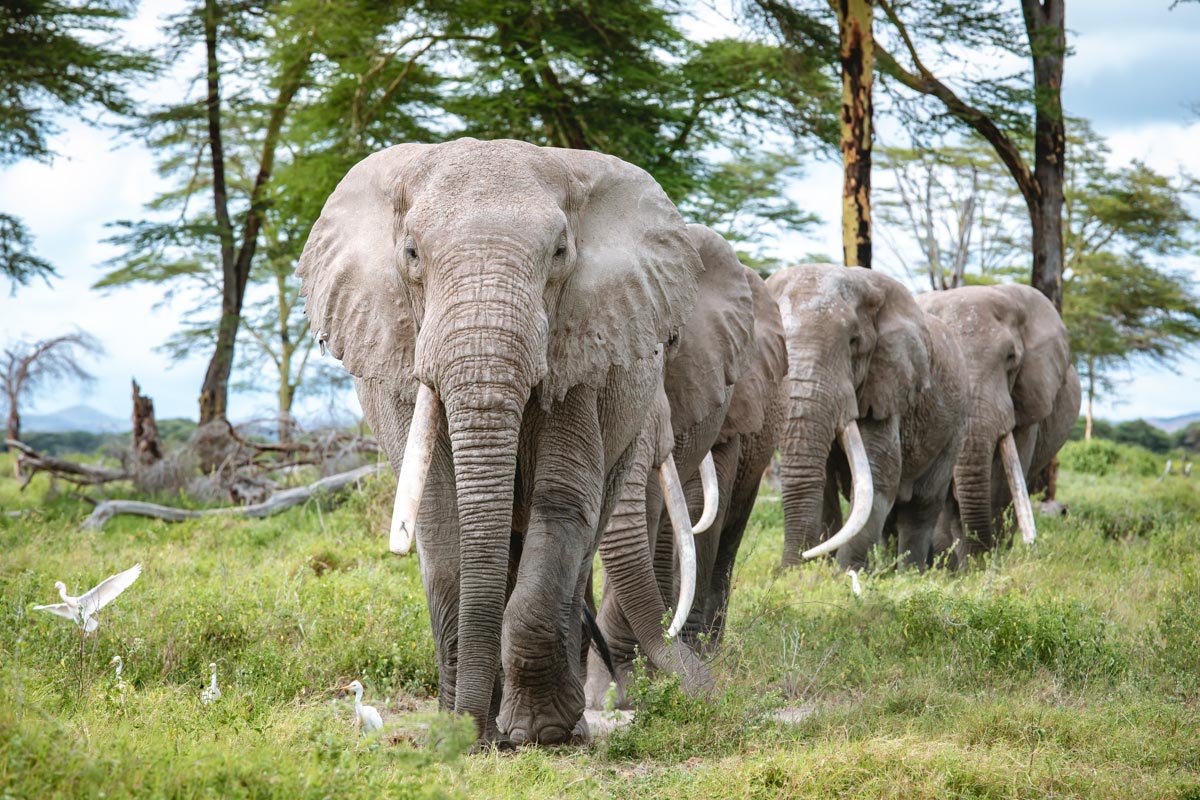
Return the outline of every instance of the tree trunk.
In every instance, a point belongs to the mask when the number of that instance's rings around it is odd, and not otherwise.
[[[844,171],[842,222],[844,262],[847,266],[871,267],[870,179],[872,134],[872,87],[874,68],[873,11],[874,0],[837,0],[842,76],[841,147]]]
[[[218,14],[215,0],[206,0],[204,29],[207,60],[207,117],[213,180],[214,216],[221,243],[222,285],[222,304],[216,345],[206,373],[199,400],[201,426],[213,421],[227,419],[228,390],[243,302],[263,217],[266,186],[273,171],[274,154],[287,111],[306,74],[312,52],[303,49],[281,76],[280,88],[271,109],[264,135],[263,146],[238,249],[234,251],[234,230],[229,216],[221,122],[218,50]]]
[[[1084,441],[1091,441],[1093,433],[1093,403],[1095,387],[1094,388],[1093,361],[1090,357],[1088,360],[1088,381],[1087,398],[1085,414],[1085,426]]]
[[[235,292],[233,230],[229,215],[221,123],[220,75],[218,57],[218,13],[216,0],[205,0],[204,31],[207,62],[206,77],[207,90],[206,109],[212,176],[215,223],[220,240],[223,291],[216,349],[207,369],[199,400],[199,422],[201,426],[213,421],[226,419],[229,376],[233,362],[234,346],[241,309],[241,295]]]
[[[149,466],[161,460],[163,456],[162,444],[157,429],[152,398],[140,394],[140,387],[134,379],[132,385],[133,400],[131,446],[132,462],[135,470]]]
[[[1063,218],[1065,167],[1065,130],[1061,98],[1061,92],[1065,54],[1064,0],[1022,0],[1022,9],[1032,53],[1035,99],[1034,179],[1037,186],[1038,203],[1030,208],[1033,225],[1033,263],[1031,284],[1051,300],[1061,315],[1063,261],[1064,257]]]

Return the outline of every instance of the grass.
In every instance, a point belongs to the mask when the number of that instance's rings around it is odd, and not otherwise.
[[[30,511],[0,524],[0,798],[140,797],[371,798],[595,797],[1200,798],[1200,485],[1182,480],[1063,472],[1059,496],[1072,510],[1065,519],[1042,518],[1037,548],[1003,551],[968,574],[900,574],[880,569],[864,577],[861,598],[828,563],[777,574],[782,518],[778,502],[760,502],[742,548],[727,640],[714,666],[721,688],[713,698],[688,698],[671,678],[640,676],[632,691],[641,709],[631,725],[585,746],[462,755],[470,736],[460,721],[431,713],[436,671],[417,563],[388,555],[382,539],[390,506],[388,479],[371,483],[336,508],[311,504],[265,521],[202,520],[176,525],[121,518],[96,535],[76,530],[88,507],[38,478],[22,493],[0,455],[0,507]],[[146,568],[137,584],[104,612],[81,658],[75,630],[29,606],[54,600],[56,578],[76,590],[140,560]],[[335,688],[357,677],[385,716],[385,737],[368,742],[353,738],[350,703]],[[209,660],[218,662],[223,698],[211,707],[199,703]],[[118,691],[107,663],[115,653],[124,657],[128,692]]]

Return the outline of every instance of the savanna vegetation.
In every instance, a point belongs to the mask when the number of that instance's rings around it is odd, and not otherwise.
[[[473,727],[434,713],[435,663],[417,562],[388,555],[383,539],[391,504],[391,479],[368,484],[335,507],[315,503],[267,520],[166,523],[119,518],[98,534],[75,530],[89,507],[53,491],[42,474],[21,494],[15,481],[0,477],[0,505],[26,513],[0,519],[0,650],[0,791],[6,797],[548,797],[995,797],[1179,798],[1200,796],[1200,636],[1200,486],[1175,476],[1159,483],[1118,466],[1098,476],[1074,460],[1065,449],[1058,497],[1071,508],[1066,518],[1042,517],[1037,547],[1004,551],[967,573],[896,574],[883,555],[856,598],[846,578],[824,563],[777,574],[783,513],[769,496],[759,501],[737,568],[728,637],[715,664],[721,687],[713,699],[687,698],[671,678],[640,678],[634,722],[586,745],[467,755]],[[100,614],[100,629],[82,645],[75,627],[30,607],[54,600],[53,581],[80,589],[138,561],[146,566],[140,581]],[[352,702],[336,689],[358,677],[386,720],[382,738],[358,740],[350,725]],[[208,707],[200,703],[210,660],[218,663],[223,697]],[[108,662],[121,654],[127,690],[119,691]]]

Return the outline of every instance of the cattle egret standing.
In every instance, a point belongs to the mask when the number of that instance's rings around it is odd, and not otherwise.
[[[217,683],[217,666],[215,662],[210,662],[209,667],[211,674],[211,681],[209,686],[202,691],[201,701],[204,705],[208,705],[221,698],[221,692]]]
[[[115,680],[117,690],[123,692],[125,689],[125,683],[122,677],[123,663],[122,658],[118,655],[114,655],[109,664],[115,666]]]
[[[75,597],[67,595],[65,585],[61,580],[54,584],[64,602],[58,604],[33,606],[33,610],[43,610],[73,621],[86,633],[92,633],[98,626],[95,614],[118,596],[138,578],[142,568],[140,563],[127,570],[111,576],[84,594]]]
[[[381,730],[383,724],[381,716],[375,707],[361,704],[361,700],[364,689],[360,681],[356,680],[342,688],[346,690],[353,691],[355,695],[355,714],[354,723],[357,730],[363,735]]]
[[[851,580],[851,585],[852,591],[855,596],[861,596],[862,590],[857,574],[856,570],[851,569],[847,571],[847,573]]]

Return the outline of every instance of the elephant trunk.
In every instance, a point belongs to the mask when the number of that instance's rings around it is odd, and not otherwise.
[[[652,665],[660,669],[680,674],[687,689],[697,689],[711,684],[711,678],[694,653],[677,638],[666,639],[662,626],[666,608],[659,590],[648,544],[645,487],[649,465],[645,458],[638,458],[632,467],[626,481],[626,490],[615,508],[600,545],[606,583],[610,585],[639,645]],[[659,470],[660,478],[664,478],[665,463]]]
[[[824,385],[816,381],[789,376],[787,418],[781,442],[780,478],[785,519],[782,564],[785,568],[800,563],[801,551],[813,547],[820,541],[828,457],[837,432],[837,425],[840,415],[834,398]]]
[[[540,300],[519,281],[502,288],[479,278],[450,287],[452,300],[435,314],[428,314],[417,339],[416,376],[434,389],[444,404],[453,460],[460,531],[460,568],[457,671],[455,711],[473,716],[480,738],[488,738],[493,708],[493,694],[500,667],[501,636],[506,598],[520,427],[532,387],[545,373],[546,324],[543,316],[527,319],[513,314],[513,308],[541,308]]]
[[[960,508],[963,540],[960,547],[960,561],[967,556],[976,555],[990,549],[993,543],[992,468],[998,440],[1003,427],[977,420],[971,420],[954,473],[955,494]]]

